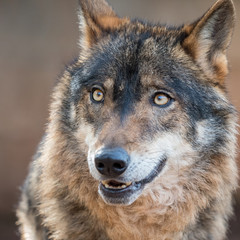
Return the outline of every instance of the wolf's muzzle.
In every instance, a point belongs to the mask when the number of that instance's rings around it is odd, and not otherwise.
[[[100,150],[96,153],[95,158],[95,165],[97,170],[103,175],[109,177],[117,177],[124,173],[128,166],[130,161],[130,158],[128,154],[124,149],[120,148],[105,148]]]

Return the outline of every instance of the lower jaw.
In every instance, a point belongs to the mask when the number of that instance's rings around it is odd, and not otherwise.
[[[141,194],[144,187],[141,183],[133,183],[129,186],[127,188],[121,189],[109,189],[105,187],[104,186],[101,182],[99,185],[99,187],[98,192],[105,202],[106,203],[110,205],[131,205]]]

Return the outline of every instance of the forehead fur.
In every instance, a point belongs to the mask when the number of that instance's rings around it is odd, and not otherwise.
[[[105,38],[89,50],[89,56],[83,61],[78,69],[75,69],[74,76],[75,81],[73,81],[72,85],[77,86],[77,82],[83,86],[91,85],[95,82],[103,82],[110,77],[119,83],[124,79],[125,82],[133,82],[132,76],[141,75],[159,75],[159,73],[168,71],[168,67],[174,62],[178,62],[173,53],[175,48],[179,45],[182,35],[184,35],[180,30],[176,29],[168,30],[164,27],[154,27],[136,22],[123,27],[117,31],[110,32],[106,38]],[[180,54],[185,54],[182,49]]]

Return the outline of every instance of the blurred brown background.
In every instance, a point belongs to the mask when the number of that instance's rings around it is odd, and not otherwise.
[[[13,240],[18,239],[14,212],[19,196],[19,187],[22,183],[27,173],[30,160],[43,133],[48,113],[48,106],[53,85],[66,64],[78,54],[77,0],[4,0],[0,0],[0,240]],[[112,0],[108,0],[120,16],[140,17],[152,21],[176,25],[194,20],[199,17],[213,4],[215,0]],[[240,97],[239,93],[240,85],[240,39],[240,24],[238,19],[236,28],[229,54],[231,73],[229,77],[228,85],[230,96],[234,104],[240,109]],[[240,201],[236,200],[236,217],[232,220],[229,240],[240,240]],[[235,0],[236,11],[240,16],[240,1]]]

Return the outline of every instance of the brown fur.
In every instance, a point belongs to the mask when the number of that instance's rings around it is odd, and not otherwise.
[[[78,60],[67,69],[54,90],[47,130],[34,161],[24,187],[21,201],[17,213],[19,220],[20,230],[23,240],[41,240],[45,239],[64,240],[120,240],[124,239],[143,240],[185,240],[202,239],[224,240],[227,232],[227,221],[232,212],[232,193],[237,185],[237,169],[235,161],[236,135],[236,115],[234,109],[227,99],[224,82],[227,72],[226,50],[229,44],[233,26],[234,9],[231,0],[220,0],[199,20],[192,24],[173,29],[161,26],[152,26],[141,22],[118,18],[104,0],[80,0],[81,35],[80,43],[82,52]],[[156,150],[160,149],[169,155],[165,166],[155,179],[146,185],[141,195],[132,204],[114,205],[108,204],[98,193],[99,181],[91,170],[90,156],[106,146],[123,148],[130,154],[132,159],[144,159],[136,164],[134,171],[141,163],[143,167],[137,178],[148,171],[158,155]],[[105,93],[104,105],[93,105],[87,86],[76,96],[81,98],[77,103],[69,102],[67,97],[76,87],[72,83],[83,65],[97,53],[111,47],[111,32],[127,42],[124,49],[124,62],[119,57],[123,53],[116,50],[114,57],[118,60],[118,64],[132,65],[136,59],[131,55],[135,45],[131,45],[132,36],[139,39],[141,34],[147,33],[151,36],[144,40],[137,61],[139,65],[138,72],[140,80],[128,88],[140,98],[132,104],[127,103],[131,111],[123,116],[116,110],[119,106],[111,97],[124,91],[126,82],[116,82],[119,73],[112,60],[108,70],[112,73],[103,82]],[[182,98],[170,92],[171,97],[176,101],[165,109],[149,104],[149,99],[157,90],[166,88],[166,81],[159,76],[156,60],[159,54],[159,44],[156,39],[164,37],[162,44],[168,46],[169,58],[173,59],[170,66],[165,66],[173,71],[179,72],[177,63],[182,67],[185,85],[195,87],[191,76],[196,77],[198,86],[195,94],[203,94],[215,111],[215,116],[196,119],[186,110],[190,102],[185,103],[188,93],[183,93]],[[216,30],[216,19],[222,22],[224,33]],[[223,40],[217,42],[212,38],[205,34],[214,33]],[[207,88],[206,93],[198,89],[203,86]],[[118,92],[114,93],[114,86],[118,84]],[[165,67],[161,73],[164,77]],[[119,47],[114,45],[114,51]],[[214,118],[222,120],[216,122]]]
[[[197,23],[192,30],[188,38],[184,41],[183,46],[188,49],[188,50],[196,61],[204,68],[209,77],[217,79],[222,85],[224,82],[224,80],[228,72],[226,54],[226,50],[228,47],[232,33],[235,15],[234,14],[234,7],[232,4],[227,8],[223,8],[224,5],[228,5],[229,1],[222,0],[215,3],[212,7]],[[204,31],[203,27],[208,19],[213,18],[209,23],[209,28],[213,28],[214,21],[218,22],[218,25],[225,27],[224,23],[217,18],[211,17],[218,12],[225,14],[229,17],[225,21],[229,21],[230,27],[228,24],[227,29],[222,30],[227,32],[228,36],[221,46],[215,46],[220,49],[215,51],[215,53],[211,56],[207,56],[213,47],[214,43],[210,38]],[[207,33],[210,35],[214,33],[214,29]],[[218,35],[213,37],[219,37]],[[230,14],[227,13],[230,12]]]

